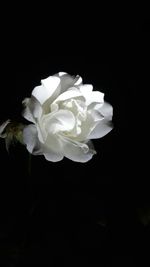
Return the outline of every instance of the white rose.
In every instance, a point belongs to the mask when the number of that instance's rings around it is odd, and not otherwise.
[[[29,152],[35,155],[44,155],[47,160],[55,162],[59,161],[66,157],[74,161],[81,162],[88,162],[96,152],[93,148],[92,143],[89,139],[94,139],[102,137],[111,131],[112,127],[110,123],[112,119],[113,110],[110,104],[104,102],[104,94],[98,91],[93,91],[93,86],[88,84],[82,84],[82,78],[79,76],[73,77],[63,72],[61,72],[41,81],[41,85],[34,88],[32,92],[31,98],[27,98],[23,101],[25,108],[22,116],[32,123],[24,128],[23,135],[23,139]]]

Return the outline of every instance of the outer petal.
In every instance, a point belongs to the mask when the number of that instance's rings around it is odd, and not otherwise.
[[[60,84],[60,79],[59,77],[51,76],[46,79],[42,80],[41,81],[42,85],[40,86],[35,87],[32,93],[32,94],[40,103],[42,105],[56,92]]]
[[[58,72],[60,73],[56,74],[57,75],[61,78],[61,93],[62,93],[66,91],[71,87],[76,86],[78,86],[82,84],[82,78],[78,75],[75,77],[76,76],[72,76],[64,72]]]
[[[27,149],[31,154],[40,155],[42,154],[41,150],[41,146],[39,141],[38,139],[36,126],[31,124],[27,126],[26,126],[23,131],[23,140],[27,147]]]
[[[52,151],[48,151],[50,152],[44,152],[43,154],[46,160],[53,162],[57,162],[62,160],[63,158],[63,156],[59,154]]]
[[[73,87],[71,88],[69,88],[71,89],[67,91],[58,96],[57,99],[52,103],[59,103],[59,102],[74,98],[81,98],[82,100],[86,100],[85,99],[81,93],[77,88]]]
[[[58,76],[61,77],[65,75],[67,75],[67,73],[65,72],[60,72],[59,71]],[[56,75],[57,75],[57,74],[56,73]]]
[[[38,101],[32,96],[30,97],[32,98],[27,98],[22,101],[24,102],[22,102],[25,107],[25,109],[24,109],[22,114],[25,119],[34,123],[35,123],[37,118],[38,120],[41,116],[43,112],[42,107]]]
[[[48,161],[56,162],[62,160],[64,156],[62,152],[62,144],[60,139],[59,136],[51,134],[51,135],[49,134],[45,143],[42,147],[43,153],[45,157]]]
[[[112,124],[107,119],[103,119],[94,129],[90,134],[88,137],[90,139],[95,139],[100,138],[104,136],[110,132],[113,128]]]
[[[94,150],[90,150],[87,144],[76,142],[78,141],[74,141],[68,138],[64,137],[63,140],[63,148],[64,156],[73,161],[79,162],[83,163],[88,161],[92,158],[95,153],[95,151]]]
[[[82,77],[78,75],[76,77],[76,82],[73,84],[76,86],[78,86],[82,84]]]
[[[34,123],[35,121],[35,120],[31,111],[29,107],[30,103],[30,98],[25,98],[22,102],[22,103],[24,106],[25,107],[22,113],[22,116],[29,121]]]
[[[103,119],[98,122],[93,129],[93,130],[89,135],[89,139],[93,139],[100,138],[104,136],[110,132],[113,128],[113,126],[111,122],[113,114],[113,110],[112,106],[108,103],[105,102],[99,109],[100,114],[103,116]]]
[[[99,112],[106,118],[110,120],[112,120],[113,112],[113,108],[109,103],[105,102],[104,103],[99,109]]]
[[[1,126],[0,124],[0,136],[1,138],[5,138],[7,135],[4,133],[3,132],[8,124],[10,123],[10,120],[5,121]]]
[[[84,97],[85,97],[86,101],[86,105],[88,106],[92,103],[103,103],[104,101],[104,94],[98,91],[91,91],[93,90],[93,86],[88,84],[86,84],[81,86],[80,85],[80,90]]]

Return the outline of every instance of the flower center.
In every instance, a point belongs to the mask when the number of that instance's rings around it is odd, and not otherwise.
[[[75,137],[82,133],[81,132],[82,122],[86,120],[87,116],[87,108],[84,102],[80,100],[74,99],[70,99],[65,101],[61,104],[61,108],[66,110],[66,109],[70,111],[74,114],[75,118],[76,121],[75,126],[72,130],[68,132],[69,131],[62,132],[66,135],[71,137]]]

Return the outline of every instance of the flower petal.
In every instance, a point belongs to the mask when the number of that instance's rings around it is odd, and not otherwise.
[[[80,86],[80,90],[84,97],[85,97],[86,101],[86,105],[88,106],[92,103],[103,103],[104,101],[104,93],[102,93],[98,91],[91,91],[93,90],[93,86],[88,84],[87,84]]]
[[[58,110],[56,113],[45,115],[40,123],[41,124],[41,128],[42,130],[42,125],[45,125],[46,129],[48,133],[52,133],[54,134],[60,131],[69,131],[73,129],[75,125],[75,118],[72,112],[68,110]]]
[[[25,98],[22,102],[22,103],[24,106],[25,107],[22,113],[22,116],[29,121],[34,123],[35,121],[35,120],[31,111],[29,107],[30,103],[30,98]]]
[[[10,120],[5,121],[1,126],[0,124],[0,136],[1,138],[5,138],[7,135],[4,133],[3,133],[5,129],[10,122]]]
[[[91,139],[101,138],[102,137],[109,133],[113,128],[113,126],[111,122],[113,114],[113,109],[111,105],[109,103],[105,102],[104,103],[100,109],[99,107],[99,111],[104,117],[104,119],[100,121],[90,134],[89,137]]]
[[[59,136],[51,134],[49,134],[44,145],[42,145],[43,155],[44,153],[45,158],[49,161],[56,162],[62,160],[64,156],[62,152],[62,144],[60,139]]]
[[[113,112],[113,108],[109,103],[105,102],[104,102],[102,106],[98,109],[101,114],[106,118],[109,120],[112,120]]]
[[[64,144],[63,148],[64,156],[71,160],[76,162],[80,162],[83,163],[88,161],[92,158],[95,153],[95,151],[90,149],[89,148],[87,144],[76,142],[78,141],[74,141],[68,138],[64,137],[63,140],[63,144]]]
[[[78,75],[75,77],[76,76],[72,76],[64,72],[59,72],[58,75],[61,79],[61,93],[65,92],[65,91],[74,86],[82,85],[81,84],[82,82],[82,78]]]
[[[60,72],[59,71],[58,76],[61,77],[67,74],[66,72]]]
[[[82,100],[86,100],[85,99],[79,90],[74,87],[71,87],[73,88],[69,88],[71,89],[59,95],[53,103],[57,103],[63,101],[65,101],[72,98],[81,98]]]
[[[76,82],[73,84],[76,86],[78,86],[82,84],[82,77],[78,75],[76,77]]]
[[[55,93],[58,88],[60,84],[60,79],[59,77],[51,76],[46,79],[41,80],[42,85],[40,86],[35,87],[33,91],[32,90],[32,94],[40,103],[42,105]]]
[[[27,150],[32,154],[36,155],[40,155],[42,154],[41,149],[40,143],[38,139],[36,126],[31,124],[27,126],[26,126],[23,131],[23,141],[26,146],[27,146]]]
[[[33,122],[34,124],[37,118],[38,120],[41,116],[43,111],[42,108],[42,107],[38,101],[37,100],[37,99],[32,96],[30,97],[32,98],[27,98],[22,101],[24,102],[22,102],[25,107],[25,108],[22,113],[23,117],[29,121]]]
[[[83,94],[88,95],[86,94],[91,94],[93,90],[93,85],[89,84],[83,84],[85,85],[81,85],[79,88],[82,93]]]
[[[104,136],[110,132],[113,128],[113,127],[110,121],[106,119],[104,119],[100,121],[89,135],[88,138],[91,139],[95,139],[100,138]]]
[[[44,156],[46,160],[53,162],[57,162],[62,160],[63,158],[63,156],[52,151],[47,152],[43,153]]]
[[[89,110],[87,113],[87,115],[86,120],[82,121],[81,128],[81,132],[77,137],[76,135],[76,140],[80,141],[80,142],[85,140],[88,139],[90,134],[99,122],[103,119],[105,118],[101,115],[101,113],[96,110]]]

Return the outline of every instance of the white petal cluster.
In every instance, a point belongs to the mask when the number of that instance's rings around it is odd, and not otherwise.
[[[41,85],[34,88],[31,95],[31,98],[27,98],[22,102],[25,106],[23,114],[24,118],[25,118],[32,123],[24,128],[23,133],[23,139],[29,152],[35,155],[44,155],[48,161],[56,162],[61,160],[65,157],[77,162],[88,162],[96,152],[95,151],[90,140],[102,137],[112,130],[112,126],[110,123],[112,119],[113,111],[112,106],[104,101],[104,94],[98,91],[93,91],[93,86],[88,84],[83,84],[80,76],[71,76],[63,72],[59,72],[59,73],[49,77],[47,79],[41,80]]]

